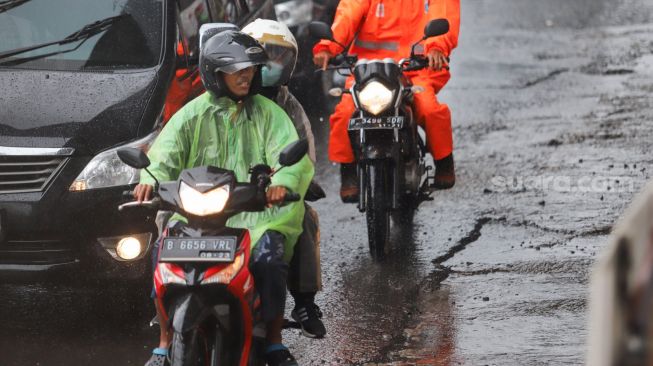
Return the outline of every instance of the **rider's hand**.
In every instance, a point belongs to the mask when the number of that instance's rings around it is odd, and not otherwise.
[[[281,186],[272,186],[267,189],[266,196],[268,204],[267,207],[272,207],[272,205],[277,205],[283,203],[283,202],[288,191],[285,187]]]
[[[433,70],[438,71],[440,70],[447,65],[447,58],[442,52],[435,49],[431,49],[428,53],[427,56],[429,63],[429,67]]]
[[[134,189],[133,193],[134,199],[138,201],[139,202],[147,201],[151,198],[153,190],[153,186],[146,184],[138,184]]]
[[[328,66],[328,63],[332,56],[328,51],[321,51],[314,55],[313,61],[315,65],[322,68],[322,70],[326,70]]]

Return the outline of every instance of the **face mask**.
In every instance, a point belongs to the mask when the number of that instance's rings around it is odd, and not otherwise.
[[[268,87],[277,86],[280,80],[283,73],[283,65],[275,62],[268,62],[266,66],[263,67],[261,71],[262,73],[262,83],[263,87]]]

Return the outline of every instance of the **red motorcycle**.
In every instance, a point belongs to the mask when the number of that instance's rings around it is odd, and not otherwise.
[[[173,332],[170,354],[171,366],[219,365],[264,366],[263,351],[265,336],[265,328],[259,317],[260,300],[256,292],[254,280],[249,268],[251,240],[248,230],[225,227],[229,218],[242,212],[264,211],[267,203],[265,194],[274,173],[268,165],[257,165],[251,169],[251,182],[239,183],[232,171],[209,166],[184,170],[177,181],[155,184],[155,198],[141,203],[131,202],[121,205],[119,209],[144,205],[152,208],[178,212],[188,219],[188,224],[178,223],[166,229],[159,247],[159,259],[154,272],[156,299],[164,312],[161,319]],[[304,139],[287,146],[280,155],[279,164],[283,167],[295,164],[306,154],[308,146]],[[150,161],[140,149],[126,148],[117,152],[122,161],[135,168],[147,170]],[[285,202],[301,200],[297,193],[288,193]]]

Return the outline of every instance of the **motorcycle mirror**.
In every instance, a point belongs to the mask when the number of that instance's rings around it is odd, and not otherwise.
[[[447,19],[434,19],[429,22],[426,26],[424,30],[424,39],[441,35],[448,33],[449,29],[449,23]]]
[[[138,169],[142,169],[147,167],[150,165],[150,161],[146,154],[140,149],[136,148],[131,148],[127,147],[118,150],[117,153],[119,158],[126,164],[131,167]]]
[[[301,160],[308,151],[308,142],[305,138],[292,143],[285,147],[281,153],[280,152],[279,163],[283,166],[290,166],[295,164]]]
[[[320,39],[324,39],[334,41],[333,34],[331,29],[325,22],[314,21],[309,24],[309,34],[314,37]]]

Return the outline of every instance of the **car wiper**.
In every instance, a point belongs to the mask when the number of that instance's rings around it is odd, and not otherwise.
[[[32,1],[30,0],[7,0],[5,1],[1,1],[0,4],[0,13],[6,12],[7,11],[13,8],[21,5],[27,2]]]
[[[125,16],[127,14],[122,14],[115,16],[99,20],[84,26],[77,31],[60,40],[40,44],[12,50],[0,53],[0,59],[3,59],[24,53],[54,45],[63,45],[80,41],[83,41],[74,48],[47,54],[35,56],[28,59],[15,60],[21,63],[26,61],[72,51],[76,49],[85,41],[91,37],[107,30],[117,21]],[[13,61],[10,62],[0,63],[0,65],[4,64],[13,63]]]

